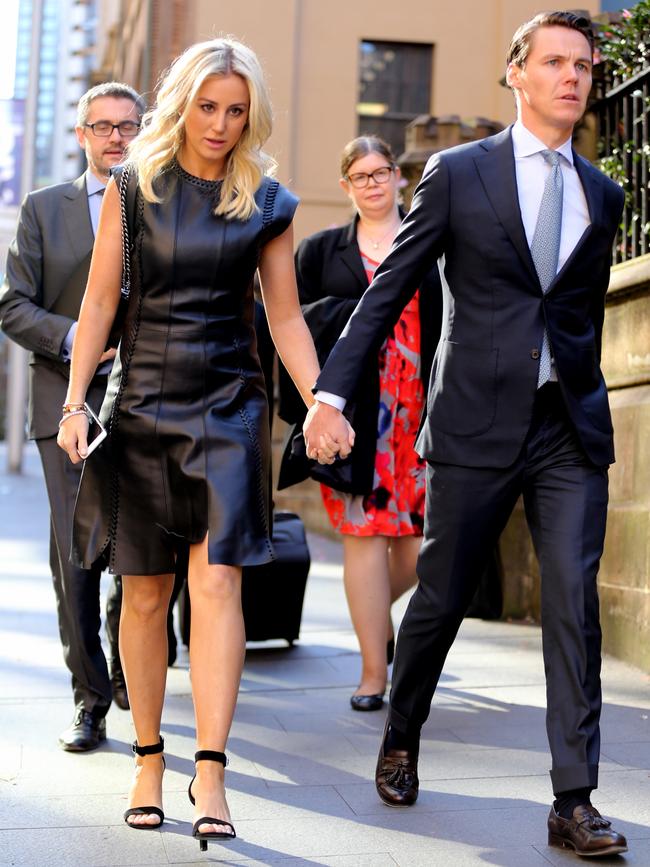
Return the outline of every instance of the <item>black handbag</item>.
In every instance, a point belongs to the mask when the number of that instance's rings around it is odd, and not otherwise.
[[[368,493],[365,489],[360,491],[353,477],[353,466],[351,457],[341,459],[337,457],[333,464],[320,464],[316,461],[307,457],[305,440],[301,429],[291,437],[287,447],[288,451],[287,460],[297,473],[302,473],[304,478],[308,477],[338,491],[351,494]]]

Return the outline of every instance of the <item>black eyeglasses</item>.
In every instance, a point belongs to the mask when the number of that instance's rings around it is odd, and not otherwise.
[[[384,166],[376,169],[370,173],[356,173],[345,176],[354,188],[360,189],[364,188],[368,185],[371,177],[375,183],[380,184],[387,183],[393,171],[393,167],[389,166]]]
[[[100,137],[110,137],[114,129],[118,129],[120,136],[127,138],[136,136],[140,128],[140,124],[133,121],[123,121],[115,125],[109,121],[102,120],[97,122],[84,124],[84,126],[89,127],[95,136]]]

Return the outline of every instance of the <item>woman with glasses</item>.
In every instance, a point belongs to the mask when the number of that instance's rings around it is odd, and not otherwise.
[[[426,468],[413,449],[426,394],[427,381],[439,335],[441,316],[441,288],[437,267],[423,277],[421,289],[406,307],[392,333],[377,353],[377,364],[363,374],[352,421],[357,439],[346,469],[338,463],[324,474],[330,483],[321,485],[323,501],[332,526],[342,534],[344,553],[344,582],[352,621],[360,644],[362,669],[359,686],[350,699],[353,710],[374,711],[382,707],[387,678],[387,666],[393,658],[394,634],[390,616],[391,604],[416,582],[415,568],[423,527]],[[362,136],[348,143],[342,152],[340,185],[356,210],[350,224],[315,234],[301,242],[295,257],[301,305],[321,362],[325,360],[377,268],[388,253],[404,215],[399,205],[400,171],[389,146],[377,136]],[[288,447],[281,468],[280,487],[303,479],[305,472]],[[283,395],[282,416],[299,424],[299,408]],[[323,475],[323,468],[312,467],[312,476]]]
[[[241,566],[267,563],[274,558],[268,497],[270,450],[267,397],[255,341],[253,283],[257,269],[273,341],[306,404],[319,369],[313,344],[301,314],[294,276],[292,225],[297,199],[272,177],[275,164],[261,149],[271,132],[271,108],[259,61],[250,49],[231,39],[217,39],[192,46],[174,63],[159,87],[155,109],[145,117],[143,132],[128,152],[127,223],[133,244],[131,288],[120,350],[100,415],[109,438],[90,455],[87,446],[88,421],[84,403],[88,381],[105,344],[120,298],[122,246],[121,209],[117,183],[109,181],[73,351],[69,390],[60,425],[59,442],[74,463],[86,457],[75,513],[73,556],[84,565],[103,555],[111,571],[123,573],[124,596],[120,636],[122,657],[135,728],[135,772],[124,820],[133,829],[152,830],[163,824],[162,786],[164,763],[160,730],[167,666],[166,620],[177,556],[189,556],[188,579],[192,610],[190,657],[197,746],[195,769],[187,794],[194,808],[193,834],[206,849],[208,840],[235,837],[224,789],[225,747],[233,716],[244,658],[245,638],[241,604]]]

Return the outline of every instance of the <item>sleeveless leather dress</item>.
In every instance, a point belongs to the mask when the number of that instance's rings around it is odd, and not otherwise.
[[[246,221],[215,216],[213,211],[220,184],[196,178],[174,163],[158,180],[155,189],[162,203],[146,203],[138,196],[132,259],[132,286],[123,334],[100,416],[110,435],[85,462],[75,510],[72,559],[87,568],[102,555],[111,573],[153,575],[173,572],[175,555],[181,545],[199,542],[208,534],[208,560],[212,564],[257,565],[273,559],[269,513],[270,475],[270,440],[265,386],[257,354],[254,321],[253,280],[263,245],[287,229],[299,200],[277,182],[265,177],[255,195],[259,211]]]

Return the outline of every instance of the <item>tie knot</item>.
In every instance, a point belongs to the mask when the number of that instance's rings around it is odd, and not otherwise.
[[[560,154],[556,150],[546,149],[541,151],[543,157],[547,163],[554,167],[560,165]]]

